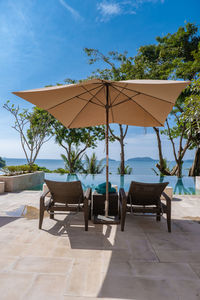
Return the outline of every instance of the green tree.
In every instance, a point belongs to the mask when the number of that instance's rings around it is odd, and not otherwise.
[[[2,168],[6,166],[6,164],[5,160],[2,159],[2,157],[0,157],[0,168]]]
[[[101,161],[98,161],[96,156],[95,153],[93,153],[90,158],[86,153],[85,156],[85,160],[84,169],[83,173],[88,174],[98,174],[102,173],[105,167],[105,165],[102,166],[103,160],[104,162],[104,159],[100,160]]]
[[[80,161],[83,155],[87,148],[91,148],[93,149],[97,147],[97,141],[105,139],[105,128],[102,126],[82,128],[75,128],[69,129],[63,126],[60,122],[56,121],[54,124],[55,136],[55,140],[66,152],[66,158],[65,163],[69,172],[69,173],[73,173],[77,172],[77,165],[80,166]]]
[[[195,149],[195,156],[192,167],[189,171],[189,176],[199,176],[200,174],[200,78],[198,79],[193,81],[189,88],[188,87],[189,93],[190,95],[185,99],[183,112],[180,118],[180,122],[184,124],[186,124],[186,129],[185,134],[190,135],[191,137],[191,142],[190,149]]]
[[[161,79],[177,79],[192,80],[193,78],[197,78],[200,71],[200,37],[198,28],[199,27],[191,23],[187,23],[184,27],[180,27],[174,34],[168,34],[165,36],[156,38],[156,44],[148,45],[140,47],[136,56],[134,59],[134,64],[129,66],[129,72],[132,76],[132,78]],[[160,133],[159,128],[154,128],[157,137],[159,154],[159,163],[157,166],[163,175],[174,175],[181,176],[182,172],[182,166],[183,158],[187,150],[191,148],[192,132],[185,133],[187,125],[184,121],[180,122],[180,117],[184,110],[184,102],[190,91],[187,90],[181,94],[170,116],[171,120],[168,117],[166,124],[166,130],[160,132],[163,134],[166,134],[171,142],[176,164],[172,171],[166,170],[162,152],[162,145],[160,137]],[[178,148],[175,147],[175,140],[179,139],[178,144]]]
[[[98,69],[91,74],[93,75],[89,77],[92,78],[99,78],[107,80],[114,80],[116,81],[128,79],[125,72],[121,72],[121,65],[126,64],[131,60],[127,57],[127,51],[123,54],[118,53],[113,51],[109,52],[107,56],[102,53],[98,50],[97,49],[93,49],[85,48],[84,50],[87,55],[89,58],[89,64],[93,64],[97,62],[104,62],[107,66],[108,64],[109,68],[103,69]],[[121,175],[126,174],[125,163],[125,150],[124,152],[125,145],[124,141],[127,134],[128,129],[128,125],[127,124],[124,128],[122,124],[118,124],[120,133],[118,137],[111,128],[109,125],[109,129],[111,136],[115,140],[117,140],[120,144],[120,173]]]
[[[26,109],[20,110],[19,106],[15,108],[14,104],[10,105],[8,101],[3,107],[13,115],[15,122],[13,127],[19,134],[22,148],[25,154],[26,160],[27,158],[27,162],[31,167],[35,161],[42,146],[48,141],[49,141],[52,136],[53,132],[53,128],[52,126],[54,122],[54,118],[47,112],[39,108],[35,107],[30,111]]]
[[[83,168],[82,157],[78,156],[78,158],[77,159],[77,154],[79,150],[77,148],[76,150],[72,149],[70,155],[70,159],[68,159],[68,157],[63,154],[61,154],[61,158],[63,159],[65,165],[65,169],[67,172],[68,173],[74,174],[75,173],[82,172]]]

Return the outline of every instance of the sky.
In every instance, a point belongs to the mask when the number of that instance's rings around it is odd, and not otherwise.
[[[128,55],[134,56],[140,46],[155,43],[155,38],[177,31],[178,27],[183,26],[185,21],[194,23],[199,25],[200,21],[199,17],[200,5],[200,0],[175,0],[70,0],[0,0],[0,114],[0,156],[10,158],[24,158],[24,154],[21,148],[18,134],[12,127],[14,121],[12,117],[2,106],[8,100],[22,108],[32,108],[29,103],[13,95],[12,91],[31,89],[42,87],[50,84],[63,83],[65,78],[77,79],[85,78],[100,65],[88,65],[88,59],[84,53],[83,48],[94,48],[106,53],[113,50],[121,52],[128,51]],[[146,132],[141,128],[129,126],[125,147],[126,158],[148,156],[157,159],[158,155],[156,138],[152,129],[148,128]],[[41,149],[38,158],[46,158],[53,159],[60,158],[60,153],[63,153],[62,149],[56,145],[52,139]],[[170,143],[166,137],[162,137],[164,156],[173,161]],[[118,142],[110,144],[110,157],[119,160],[120,147]],[[99,158],[105,157],[105,145],[102,141],[95,150]],[[192,160],[194,152],[189,150],[184,158]],[[89,150],[89,154],[94,150]]]

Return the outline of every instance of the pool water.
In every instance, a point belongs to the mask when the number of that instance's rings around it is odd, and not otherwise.
[[[173,187],[174,194],[179,194],[184,195],[191,194],[189,195],[196,194],[200,194],[200,191],[195,189],[195,177],[189,177],[185,176],[181,178],[177,178],[176,176],[167,176],[163,177],[152,175],[127,175],[121,176],[117,174],[111,174],[109,177],[109,181],[114,185],[118,185],[118,189],[122,186],[127,192],[131,181],[134,181],[150,183],[169,182],[168,186]],[[94,190],[96,186],[101,183],[105,182],[105,174],[90,175],[80,174],[65,174],[63,175],[55,173],[45,173],[45,179],[53,180],[58,181],[73,181],[80,180],[85,191],[89,186]],[[34,190],[42,190],[42,185],[31,188]]]

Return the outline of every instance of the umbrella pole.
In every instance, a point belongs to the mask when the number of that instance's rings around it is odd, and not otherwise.
[[[109,143],[108,139],[109,133],[109,88],[107,84],[106,85],[106,192],[105,209],[105,216],[108,217],[108,213],[109,197],[109,184],[108,186],[109,178]]]

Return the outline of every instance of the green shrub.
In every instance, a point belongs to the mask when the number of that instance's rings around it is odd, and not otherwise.
[[[30,173],[37,171],[37,166],[33,165],[32,166],[28,165],[18,165],[16,166],[7,166],[3,167],[3,171],[7,176],[11,176],[23,174]]]
[[[69,171],[65,169],[61,168],[59,168],[53,171],[53,173],[67,174],[69,174]]]
[[[46,173],[51,173],[53,172],[45,167],[41,167],[36,164],[33,164],[32,167],[34,167],[34,171],[42,171]]]
[[[132,168],[130,167],[128,166],[130,165],[126,165],[124,169],[124,175],[130,175],[132,172]],[[121,174],[120,171],[121,171],[120,166],[119,166],[117,170],[117,173],[120,174]]]

